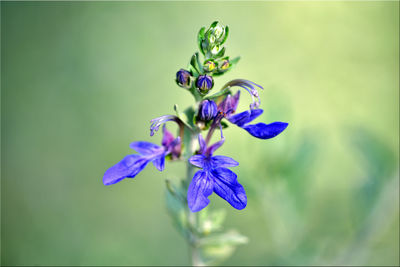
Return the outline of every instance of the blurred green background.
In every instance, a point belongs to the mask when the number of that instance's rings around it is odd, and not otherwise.
[[[168,163],[165,172],[160,173],[150,165],[137,177],[106,188],[102,183],[103,172],[130,152],[129,143],[136,140],[159,142],[161,134],[149,137],[149,119],[165,114],[171,114],[175,103],[182,107],[192,104],[192,97],[174,83],[175,72],[187,64],[196,47],[196,32],[216,19],[231,27],[227,44],[227,55],[243,57],[235,69],[216,81],[217,88],[233,78],[245,78],[263,85],[265,89],[261,94],[263,113],[260,122],[285,121],[291,124],[278,138],[263,141],[252,138],[238,127],[230,127],[225,134],[227,141],[218,154],[229,155],[241,163],[235,169],[248,194],[248,207],[242,211],[235,210],[218,197],[212,196],[210,208],[225,208],[228,212],[227,228],[235,228],[249,238],[249,243],[238,248],[233,256],[223,264],[230,265],[399,265],[399,2],[106,2],[1,2],[2,177],[1,186],[1,265],[189,265],[189,251],[183,239],[172,226],[165,207],[164,178],[179,179],[184,173],[184,163]],[[241,111],[248,105],[242,101]],[[242,94],[244,101],[251,98]]]

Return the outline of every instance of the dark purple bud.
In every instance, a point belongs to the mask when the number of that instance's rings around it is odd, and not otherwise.
[[[180,69],[176,74],[176,80],[179,85],[185,88],[189,88],[190,87],[191,79],[191,73],[189,71],[182,69]]]
[[[208,92],[213,86],[213,80],[212,76],[206,75],[200,75],[197,80],[196,85],[198,89],[200,89],[201,92]]]
[[[217,112],[217,107],[216,103],[212,100],[205,100],[201,102],[199,109],[199,119],[203,121],[209,121],[211,120],[216,116]]]

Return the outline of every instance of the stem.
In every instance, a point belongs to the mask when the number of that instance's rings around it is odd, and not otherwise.
[[[187,211],[188,221],[191,226],[191,233],[190,240],[188,240],[190,245],[192,266],[206,266],[206,264],[202,261],[199,249],[198,242],[197,227],[198,229],[197,221],[198,223],[198,213],[193,213],[188,207]],[[187,161],[187,185],[189,185],[192,179],[195,172],[195,167],[192,165]],[[190,154],[193,154],[194,152],[193,146],[195,141],[197,140],[195,134],[193,134],[190,139],[189,148]]]

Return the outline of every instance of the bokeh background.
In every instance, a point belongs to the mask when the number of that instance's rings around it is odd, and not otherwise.
[[[263,141],[252,138],[239,128],[231,127],[225,132],[226,144],[218,152],[235,158],[241,165],[235,169],[249,196],[247,209],[236,211],[218,197],[212,196],[210,209],[223,208],[228,211],[227,228],[235,228],[249,238],[249,243],[239,247],[231,258],[222,264],[229,265],[399,265],[399,2],[50,2],[1,2],[1,123],[2,128],[1,227],[1,265],[189,265],[188,247],[172,225],[165,208],[165,177],[177,182],[184,174],[184,163],[167,163],[166,172],[160,173],[150,165],[137,177],[106,188],[101,182],[105,170],[131,151],[127,145],[136,139],[159,143],[160,135],[149,137],[149,119],[165,114],[171,114],[175,103],[182,107],[192,104],[191,95],[175,85],[174,77],[178,68],[185,67],[195,49],[197,30],[217,19],[231,27],[226,55],[243,57],[236,68],[216,81],[216,89],[233,78],[245,78],[263,85],[265,89],[261,94],[263,113],[260,122],[285,121],[291,124],[278,138]]]

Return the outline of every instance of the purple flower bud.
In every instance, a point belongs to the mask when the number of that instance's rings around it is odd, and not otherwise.
[[[180,69],[176,74],[176,80],[179,85],[185,88],[189,88],[190,87],[191,79],[191,73],[189,71],[182,69]]]
[[[199,88],[201,92],[208,92],[213,86],[213,80],[212,76],[206,75],[200,75],[197,80],[196,84],[197,88]]]
[[[216,116],[217,112],[217,107],[216,103],[212,100],[205,100],[201,102],[199,109],[199,119],[203,121],[209,121],[211,120]]]

